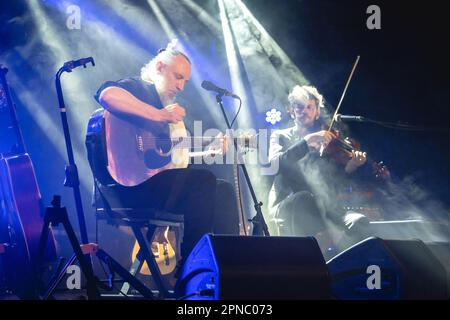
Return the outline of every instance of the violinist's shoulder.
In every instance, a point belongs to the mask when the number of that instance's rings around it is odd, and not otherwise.
[[[290,139],[294,136],[295,130],[297,128],[293,127],[289,127],[291,128],[280,129],[274,130],[271,134],[272,137],[276,136],[285,138]]]
[[[284,141],[285,143],[294,142],[297,140],[296,128],[294,127],[290,127],[290,128],[274,130],[271,135],[271,138],[281,142]]]

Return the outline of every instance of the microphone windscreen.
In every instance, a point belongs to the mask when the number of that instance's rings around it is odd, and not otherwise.
[[[207,90],[215,90],[216,86],[209,81],[206,81],[206,80],[201,83],[201,87]]]

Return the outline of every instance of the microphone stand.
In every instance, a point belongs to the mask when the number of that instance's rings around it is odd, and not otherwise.
[[[64,186],[73,188],[73,192],[74,196],[79,225],[82,243],[87,245],[88,239],[86,226],[79,185],[79,177],[77,167],[74,160],[72,144],[68,124],[65,104],[61,86],[61,82],[60,78],[63,72],[72,72],[73,67],[69,64],[64,64],[58,71],[56,75],[55,82],[57,93],[62,124],[64,133],[69,164],[65,168],[65,177]]]
[[[247,184],[249,188],[256,212],[256,215],[250,220],[253,224],[253,230],[252,235],[257,235],[270,236],[267,224],[266,223],[261,208],[263,204],[262,202],[258,200],[254,191],[248,172],[244,163],[238,164],[242,170]],[[216,100],[220,107],[226,123],[230,133],[232,129],[228,119],[225,112],[222,99],[223,94],[219,94],[216,96]],[[238,154],[237,142],[233,138],[233,144],[236,154]]]
[[[65,72],[70,73],[75,68],[81,65],[85,68],[87,63],[91,62],[94,67],[94,60],[84,59],[78,66],[75,61],[66,62],[56,73],[55,82],[61,118],[64,134],[69,164],[65,166],[65,177],[64,186],[73,188],[73,192],[74,196],[82,244],[89,244],[84,213],[82,203],[78,170],[75,163],[72,145],[67,118],[66,109],[61,84],[61,75]],[[78,257],[79,262],[82,269],[85,274],[87,281],[87,291],[89,299],[98,299],[100,296],[96,283],[96,279],[93,273],[93,268],[91,259],[89,254],[82,255],[78,245],[76,245],[77,242],[74,231],[68,234],[75,252],[63,268],[63,272]],[[68,222],[67,212],[65,215]],[[51,292],[54,288],[50,288]],[[67,222],[68,226],[71,223]]]

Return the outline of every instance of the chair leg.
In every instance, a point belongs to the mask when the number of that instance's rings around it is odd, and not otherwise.
[[[182,223],[180,226],[175,228],[176,249],[176,257],[177,265],[181,258],[181,245],[183,241],[184,233],[184,226]]]
[[[101,249],[96,253],[98,258],[102,261],[107,264],[111,264],[114,271],[123,279],[130,284],[139,292],[146,298],[151,299],[155,298],[151,290],[146,287],[145,285],[132,275],[116,261],[114,259]]]
[[[141,249],[140,249],[136,256],[136,257],[129,271],[129,272],[132,276],[136,276],[140,271],[143,265],[143,261],[140,257]],[[122,286],[121,290],[124,294],[128,294],[130,287],[130,283],[126,282],[124,282]]]
[[[140,227],[133,224],[132,229],[140,247],[141,252],[152,274],[152,277],[159,291],[161,297],[168,297],[168,291],[164,284],[160,271],[153,254],[148,247],[144,236]],[[156,229],[156,226],[152,226],[148,227]],[[153,236],[154,231],[154,229],[152,234]]]

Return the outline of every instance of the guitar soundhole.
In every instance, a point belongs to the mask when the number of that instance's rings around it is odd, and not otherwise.
[[[169,153],[172,147],[171,143],[170,136],[166,135],[160,135],[156,137],[154,147],[149,149],[145,150],[144,155],[144,162],[148,169],[155,169],[160,168],[166,165],[171,161],[171,157],[170,153]]]

